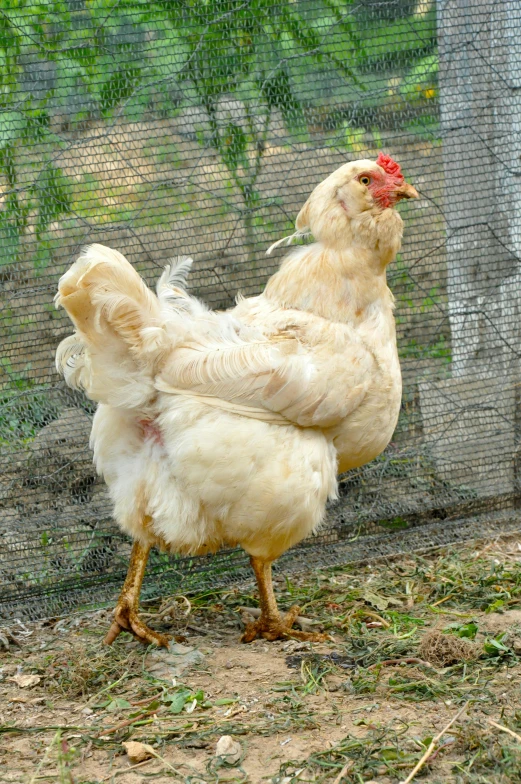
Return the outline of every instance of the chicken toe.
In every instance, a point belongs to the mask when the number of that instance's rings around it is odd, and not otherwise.
[[[127,576],[114,613],[114,620],[104,640],[105,644],[111,645],[122,631],[127,631],[131,633],[141,642],[145,644],[154,644],[160,647],[168,647],[170,638],[151,629],[140,619],[138,610],[140,592],[150,548],[136,541],[133,546]]]
[[[267,640],[272,641],[279,639],[286,639],[291,638],[304,641],[321,642],[330,639],[329,635],[317,632],[309,632],[297,630],[292,628],[295,620],[299,613],[299,606],[293,606],[284,617],[277,612],[277,616],[269,616],[261,614],[259,618],[248,624],[241,638],[241,641],[247,643],[252,641],[258,637],[262,637]]]
[[[256,576],[260,600],[260,616],[255,620],[247,625],[241,638],[241,642],[250,642],[259,637],[271,641],[283,638],[292,638],[304,641],[322,642],[331,638],[326,634],[315,632],[300,631],[292,628],[295,621],[299,615],[300,610],[299,606],[293,606],[283,617],[278,609],[273,589],[271,567],[271,563],[251,556],[251,564]]]
[[[156,632],[151,629],[141,620],[137,611],[127,600],[125,596],[120,596],[117,607],[114,612],[114,619],[110,628],[104,640],[105,644],[111,645],[119,634],[123,631],[128,631],[134,635],[139,641],[147,645],[154,644],[160,647],[168,647],[170,638],[166,635]]]

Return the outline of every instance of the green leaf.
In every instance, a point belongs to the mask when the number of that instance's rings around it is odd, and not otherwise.
[[[485,613],[487,614],[500,611],[503,607],[505,603],[505,599],[499,599],[489,604],[485,609]]]
[[[109,703],[106,708],[107,711],[112,712],[118,711],[118,710],[131,707],[130,703],[126,700],[122,698],[114,698]]]
[[[302,107],[293,90],[288,73],[285,69],[278,69],[275,74],[271,75],[262,82],[260,86],[262,94],[270,109],[277,109],[282,113],[285,122],[288,129],[297,130],[304,126],[304,118]]]
[[[445,630],[447,632],[455,635],[461,638],[467,638],[473,640],[476,636],[478,630],[478,626],[476,623],[472,622],[465,624],[460,624],[455,622],[448,625]]]
[[[169,711],[175,714],[181,713],[183,709],[186,702],[190,700],[190,692],[186,691],[182,691],[174,695],[170,703]]]
[[[20,231],[14,222],[9,222],[0,212],[0,268],[11,264],[16,263],[20,249]]]
[[[93,709],[103,709],[107,707],[112,701],[111,699],[105,699],[100,702],[93,705]]]
[[[139,68],[130,66],[126,66],[112,75],[102,86],[100,92],[100,98],[101,110],[105,114],[116,107],[124,100],[130,97],[134,91],[139,81],[141,72]]]
[[[48,268],[52,264],[53,258],[51,250],[51,244],[47,238],[42,239],[40,234],[40,239],[36,249],[36,252],[33,258],[33,263],[35,270],[42,271]]]
[[[230,171],[235,172],[240,165],[248,169],[248,160],[246,155],[247,147],[247,137],[242,128],[234,123],[230,122],[225,127],[224,131],[221,135],[221,148],[223,160]]]
[[[48,163],[41,172],[36,182],[31,189],[32,193],[36,196],[38,204],[38,217],[36,231],[39,240],[50,223],[62,215],[71,212],[71,190],[69,182],[59,169]]]
[[[48,111],[43,109],[28,109],[25,114],[26,123],[23,132],[23,137],[25,141],[32,142],[40,142],[48,137],[49,135],[48,131],[50,123],[50,119]]]
[[[497,656],[503,653],[509,652],[509,648],[502,643],[502,639],[506,636],[503,634],[495,638],[490,638],[485,640],[483,647],[485,653],[490,656]]]
[[[382,611],[386,610],[389,605],[388,599],[370,591],[366,591],[363,595],[364,600],[368,603],[375,607],[379,610]]]
[[[400,92],[402,96],[410,100],[416,97],[425,97],[422,93],[425,89],[431,87],[434,95],[426,97],[436,97],[436,92],[434,87],[438,74],[438,55],[434,53],[419,60],[416,65],[412,67],[400,86]]]
[[[378,521],[378,524],[385,528],[392,530],[400,530],[409,528],[409,522],[402,517],[398,516],[392,519],[386,520]]]
[[[364,128],[351,128],[348,123],[344,123],[344,145],[349,152],[359,154],[363,152],[367,146],[364,140],[365,134],[366,132]]]
[[[24,115],[18,111],[2,111],[0,114],[0,150],[6,147],[8,144],[21,136],[26,125]]]
[[[380,755],[384,760],[389,761],[394,761],[399,759],[401,755],[399,750],[394,748],[388,747],[390,748],[383,748],[380,753]]]

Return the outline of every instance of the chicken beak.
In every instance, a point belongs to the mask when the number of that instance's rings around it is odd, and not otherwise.
[[[404,182],[403,184],[394,189],[394,194],[397,200],[404,198],[410,199],[413,198],[419,198],[419,194],[415,188],[411,184]]]

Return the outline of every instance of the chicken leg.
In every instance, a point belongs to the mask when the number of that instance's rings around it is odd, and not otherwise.
[[[114,620],[104,640],[104,644],[111,645],[122,631],[129,631],[141,642],[145,644],[154,644],[160,647],[168,647],[170,637],[151,630],[140,618],[138,613],[140,592],[151,546],[149,545],[144,546],[139,541],[135,541],[132,548],[129,567],[123,588],[114,611]]]
[[[282,638],[294,638],[299,640],[320,642],[330,639],[328,635],[320,633],[299,631],[292,629],[293,624],[301,611],[298,606],[293,606],[284,617],[279,613],[273,589],[271,563],[252,556],[250,561],[256,577],[259,593],[261,614],[257,620],[247,625],[241,639],[242,642],[250,642],[260,636],[271,641]]]

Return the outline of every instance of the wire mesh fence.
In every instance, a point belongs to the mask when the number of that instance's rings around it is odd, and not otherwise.
[[[422,199],[400,207],[406,226],[403,250],[387,275],[395,298],[404,391],[400,422],[391,445],[378,460],[341,478],[341,500],[330,510],[328,527],[299,550],[305,560],[308,546],[322,548],[326,561],[350,541],[359,557],[388,552],[395,546],[438,543],[469,529],[471,520],[483,531],[514,527],[519,488],[518,366],[521,293],[521,8],[516,0],[234,0],[47,0],[43,3],[13,0],[0,8],[0,364],[0,617],[52,615],[85,602],[102,602],[115,590],[127,568],[129,545],[112,522],[108,495],[93,467],[88,443],[93,406],[65,387],[52,368],[56,346],[71,330],[66,316],[52,305],[57,281],[83,243],[100,242],[120,250],[152,284],[171,256],[186,253],[196,260],[189,288],[214,308],[228,308],[237,293],[258,294],[284,253],[264,256],[269,244],[292,231],[296,214],[315,185],[345,161],[376,156],[381,148],[394,156]],[[179,559],[157,553],[149,567],[148,591],[232,580],[242,573],[245,555],[236,551],[203,558]]]

